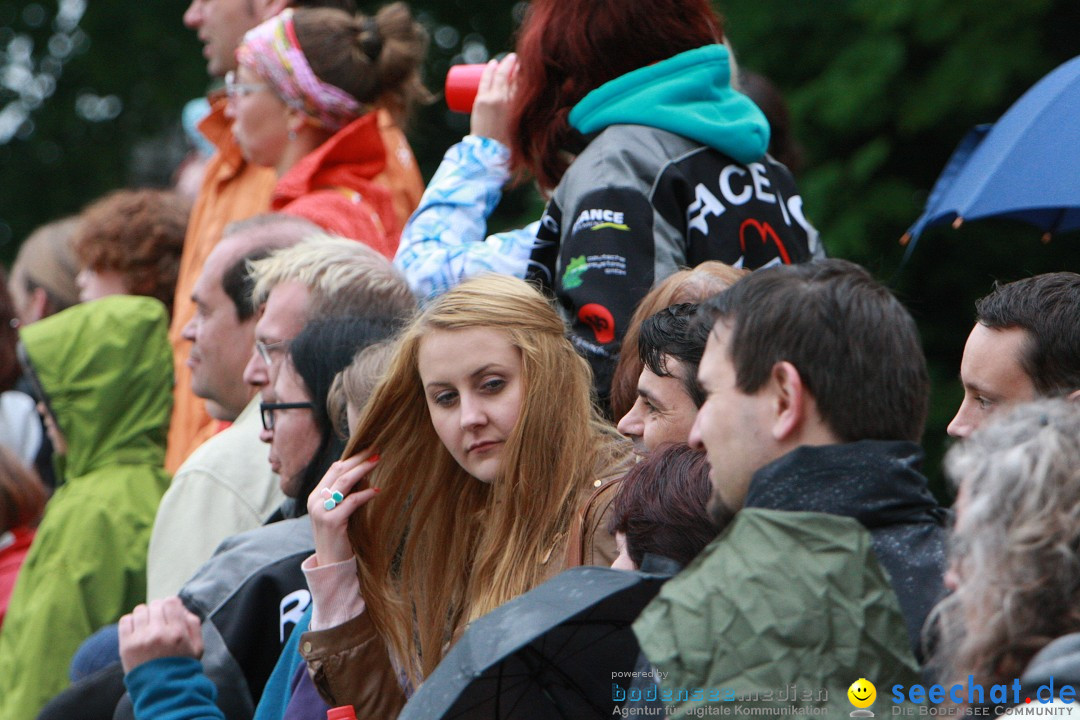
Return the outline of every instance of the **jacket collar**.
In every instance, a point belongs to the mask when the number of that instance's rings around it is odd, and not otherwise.
[[[780,510],[821,512],[854,518],[868,529],[900,523],[941,523],[947,515],[928,489],[926,479],[919,470],[924,455],[918,445],[908,442],[866,440],[852,443],[800,447],[759,470],[751,480],[745,506]]]
[[[315,190],[338,186],[350,187],[350,179],[370,180],[384,170],[386,163],[386,153],[378,128],[378,112],[369,112],[338,131],[317,148],[301,159],[280,178],[274,190],[274,200],[276,205],[305,195]]]

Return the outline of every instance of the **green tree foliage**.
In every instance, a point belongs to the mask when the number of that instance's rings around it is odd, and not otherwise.
[[[786,93],[797,137],[805,147],[807,164],[798,181],[811,219],[820,230],[829,253],[861,263],[894,286],[918,320],[931,368],[934,396],[925,442],[931,456],[928,469],[935,473],[945,441],[945,428],[963,396],[957,378],[962,348],[973,319],[974,300],[990,291],[993,283],[1054,270],[1080,270],[1080,238],[1062,236],[1043,246],[1038,229],[1017,223],[986,221],[969,224],[957,231],[946,227],[927,230],[906,267],[898,274],[902,252],[897,240],[920,214],[932,184],[958,142],[974,124],[994,122],[1034,81],[1079,52],[1076,37],[1077,7],[1071,0],[908,0],[900,3],[869,0],[727,0],[722,7],[740,63],[770,77]]]
[[[14,137],[0,144],[0,257],[11,258],[19,242],[38,224],[76,211],[102,193],[133,182],[132,167],[136,146],[151,147],[176,121],[183,103],[205,91],[205,68],[195,36],[181,26],[184,0],[157,0],[153,2],[95,3],[67,0],[57,3],[13,1],[0,4],[0,112],[18,101],[25,88],[11,76],[18,59],[12,54],[12,43],[32,42],[30,73],[56,75],[55,91],[31,110]],[[58,73],[54,54],[60,8],[80,8],[72,48]],[[169,168],[160,169],[167,178]]]

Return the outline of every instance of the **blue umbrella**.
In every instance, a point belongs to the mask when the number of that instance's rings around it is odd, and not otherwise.
[[[1080,56],[1056,68],[1027,91],[994,125],[976,127],[962,140],[935,184],[923,213],[904,236],[903,243],[910,239],[907,255],[911,253],[917,238],[926,227],[951,221],[955,228],[966,221],[990,217],[999,217],[1020,220],[1041,228],[1047,240],[1050,234],[1080,228]]]

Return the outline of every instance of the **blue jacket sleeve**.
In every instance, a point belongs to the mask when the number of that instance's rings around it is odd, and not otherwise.
[[[501,189],[508,179],[509,150],[496,140],[470,135],[449,149],[423,195],[418,207],[404,228],[394,263],[407,279],[412,290],[422,299],[434,297],[468,277],[486,272],[495,272],[520,277],[525,277],[539,222],[515,230],[486,236],[486,220],[501,199]]]
[[[203,672],[201,662],[192,658],[170,657],[157,659],[138,666],[125,676],[125,683],[132,698],[136,720],[225,720],[225,716],[216,705],[216,688]]]

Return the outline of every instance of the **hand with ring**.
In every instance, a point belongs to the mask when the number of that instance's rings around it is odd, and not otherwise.
[[[366,488],[356,492],[351,492],[378,463],[379,456],[369,450],[332,464],[308,499],[308,511],[312,521],[316,552],[316,564],[322,566],[353,559],[353,552],[347,533],[349,517],[379,492],[379,488]]]

